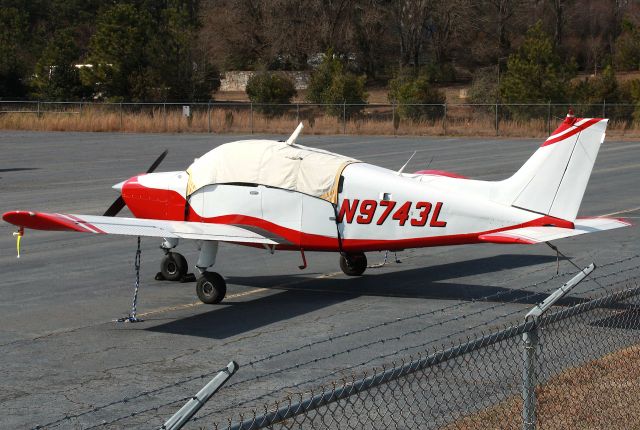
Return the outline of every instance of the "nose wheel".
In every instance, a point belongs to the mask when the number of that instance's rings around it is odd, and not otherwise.
[[[181,281],[186,277],[188,270],[188,263],[184,256],[175,252],[167,252],[161,261],[160,266],[160,273],[156,276],[159,278],[170,281]]]
[[[221,302],[224,298],[226,294],[226,283],[223,277],[219,274],[215,272],[204,272],[197,282],[196,287],[196,293],[201,301],[206,304],[216,304]]]

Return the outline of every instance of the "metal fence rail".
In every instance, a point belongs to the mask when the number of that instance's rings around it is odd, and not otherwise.
[[[479,428],[576,428],[588,421],[590,428],[622,428],[629,418],[639,417],[640,401],[636,401],[640,387],[640,348],[635,347],[640,341],[640,288],[635,281],[621,290],[557,311],[549,315],[508,327],[424,356],[410,358],[357,379],[344,380],[314,392],[290,397],[268,409],[256,410],[249,416],[241,416],[237,421],[214,427],[244,430],[267,428],[351,428],[357,429],[420,428],[472,429]],[[527,384],[523,351],[523,334],[536,337],[533,366],[536,383],[535,414],[523,418],[522,388]],[[629,374],[636,375],[635,379],[625,378]],[[592,289],[599,292],[600,285]]]
[[[323,134],[421,134],[548,135],[553,131],[559,119],[564,117],[570,106],[581,117],[600,117],[612,119],[609,128],[627,134],[640,135],[640,105],[633,103],[603,103],[591,104],[559,103],[497,103],[481,104],[467,103],[423,104],[313,104],[309,103],[269,104],[242,102],[124,103],[36,101],[0,101],[0,127],[36,128],[61,127],[71,130],[96,131],[153,131],[227,133],[277,133],[290,132],[300,121],[304,121],[308,132]],[[30,119],[34,114],[40,121],[35,123]]]

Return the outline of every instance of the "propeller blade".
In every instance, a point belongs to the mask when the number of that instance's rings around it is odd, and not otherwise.
[[[149,168],[146,172],[147,173],[152,173],[160,164],[164,159],[168,153],[168,150],[165,150],[154,162]]]
[[[111,205],[103,215],[103,216],[107,216],[111,217],[115,216],[124,208],[126,204],[122,196],[119,196]],[[153,163],[148,169],[145,173],[152,173],[161,163],[164,159],[168,153],[168,150],[165,150]]]
[[[116,215],[124,208],[125,204],[125,200],[120,195],[112,204],[103,215],[103,216],[107,216],[112,217]]]

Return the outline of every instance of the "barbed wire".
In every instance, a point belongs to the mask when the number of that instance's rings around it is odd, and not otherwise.
[[[252,367],[276,358],[327,343],[332,343],[338,340],[414,319],[446,312],[477,302],[491,301],[502,296],[525,291],[525,296],[514,297],[511,301],[504,301],[468,314],[464,314],[430,324],[422,328],[411,330],[401,334],[369,342],[350,348],[283,368],[249,378],[227,385],[227,389],[236,386],[296,369],[315,363],[331,359],[376,345],[399,340],[404,337],[421,333],[431,328],[455,322],[545,293],[550,290],[531,292],[525,290],[540,286],[559,278],[572,274],[574,272],[562,272],[540,281],[518,288],[506,289],[464,302],[456,303],[447,306],[394,319],[385,321],[356,330],[325,338],[296,347],[270,354],[243,364],[243,367]],[[191,382],[217,374],[221,370],[216,370],[187,378],[108,403],[77,414],[71,414],[51,422],[33,427],[34,430],[58,425],[66,421],[86,416],[117,405],[125,403]],[[377,360],[397,354],[404,351],[448,340],[477,328],[493,324],[498,320],[520,313],[522,309],[518,309],[500,316],[490,321],[486,321],[469,328],[465,328],[418,345],[401,349],[393,353],[377,356],[371,359],[342,370],[348,370],[365,365]],[[640,258],[637,254],[610,262],[597,266],[601,269]],[[595,280],[620,274],[639,268],[635,266],[620,271],[591,278]],[[113,423],[158,408],[152,407],[136,413],[116,418]],[[294,384],[284,388],[292,388],[326,378],[322,376],[313,380]],[[272,394],[275,390],[251,400],[258,400]],[[175,404],[184,399],[171,401],[168,405]],[[204,415],[193,420],[201,419],[209,415]],[[247,403],[244,402],[231,407],[240,406]],[[96,426],[103,426],[107,424],[100,423]]]
[[[442,323],[434,323],[429,326],[403,333],[403,334],[374,341],[330,354],[323,357],[314,359],[304,363],[300,363],[283,369],[279,369],[263,375],[236,382],[228,387],[248,382],[252,382],[263,377],[271,376],[301,367],[305,365],[333,358],[375,345],[390,342],[413,334],[417,334],[428,329],[441,324]],[[458,336],[469,332],[463,329],[456,332],[445,335],[425,342],[404,347],[385,354],[381,354],[351,366],[342,369],[343,372],[351,370],[355,368],[364,366],[370,363],[419,348],[423,348],[441,342],[440,348],[445,349],[444,341],[452,341]],[[325,379],[326,375],[319,377],[282,387],[244,401],[227,406],[232,408],[244,405],[251,402],[260,400],[279,391],[295,388],[320,380]],[[499,316],[491,321],[485,321],[473,327],[475,328],[493,325],[498,320],[513,316],[522,312],[522,309],[517,309]],[[218,410],[194,418],[193,422],[222,411]],[[479,310],[465,316],[473,316],[491,310],[491,307]],[[624,280],[605,285],[607,287],[617,285],[622,282],[628,282],[636,277],[631,277]],[[591,289],[585,291],[584,293],[589,293],[597,291],[602,287],[599,285]],[[540,292],[530,292],[529,298],[541,294]],[[558,288],[554,287],[545,291],[552,291]],[[594,279],[601,279],[612,274],[610,274]],[[466,317],[462,316],[454,320],[464,319]],[[614,273],[617,275],[624,271]],[[521,297],[516,300],[522,300]]]
[[[432,343],[431,341],[398,349],[390,353],[382,354],[350,367],[359,367],[369,364],[374,361],[407,352],[418,347],[422,348]],[[270,394],[286,389],[295,388],[320,378],[314,378],[314,379],[278,389],[271,392]],[[262,395],[247,401],[242,402],[238,404],[230,405],[229,408],[237,407],[263,398],[267,395]],[[343,381],[350,379],[353,381],[364,379],[368,374],[365,370],[364,376],[352,374],[350,378],[342,378]],[[194,418],[193,421],[201,420],[217,413],[221,412],[221,410],[216,410]],[[327,384],[323,385],[315,390],[316,392],[320,391],[335,392],[336,383],[334,380],[333,385],[333,389],[327,389]],[[389,368],[393,369],[397,367],[395,361],[389,366],[387,362],[377,366],[384,371]],[[432,353],[439,351],[444,351],[457,345],[452,342],[449,346],[443,344]],[[275,409],[266,403],[262,408],[265,412],[269,410],[278,410],[278,406],[279,402],[275,402]],[[296,393],[295,396],[301,399],[306,396],[311,395],[313,398],[314,390],[309,392],[301,393]],[[632,280],[636,280],[638,277],[630,277],[620,282],[617,282],[605,285],[608,287]],[[503,332],[514,328],[513,324],[510,326],[506,324],[496,331]],[[588,293],[598,291],[600,287],[599,285],[584,292]],[[486,334],[483,332],[478,335],[478,338],[485,338]],[[473,339],[467,338],[466,344],[470,343]],[[409,356],[409,362],[413,361],[415,357]],[[243,422],[243,415],[239,413],[240,417],[240,422]],[[422,357],[422,353],[418,352],[418,357]],[[376,368],[371,371],[376,375]],[[213,428],[220,428],[216,423]],[[403,357],[402,364],[404,366],[405,360]],[[253,414],[255,419],[256,414],[255,409]],[[608,292],[603,297],[612,293]],[[291,399],[291,393],[287,398]],[[232,419],[228,419],[231,425]],[[345,382],[343,386],[347,385]]]

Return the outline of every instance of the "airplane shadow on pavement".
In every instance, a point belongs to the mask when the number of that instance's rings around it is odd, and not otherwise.
[[[222,306],[215,306],[209,311],[148,328],[149,331],[197,336],[218,339],[228,338],[270,324],[313,312],[320,309],[361,296],[395,297],[421,299],[529,304],[534,305],[544,300],[549,295],[533,289],[527,289],[516,280],[512,282],[513,288],[441,281],[540,264],[556,262],[555,256],[535,255],[515,255],[507,254],[459,262],[405,270],[396,270],[384,272],[370,269],[361,277],[315,278],[301,275],[281,276],[228,277],[228,284],[270,289],[278,292],[251,300],[225,301]],[[557,303],[566,306],[576,304],[586,300],[578,297],[566,297]],[[559,279],[554,283],[547,283],[540,287],[546,290],[560,286],[566,279]],[[392,265],[394,270],[402,265]]]

